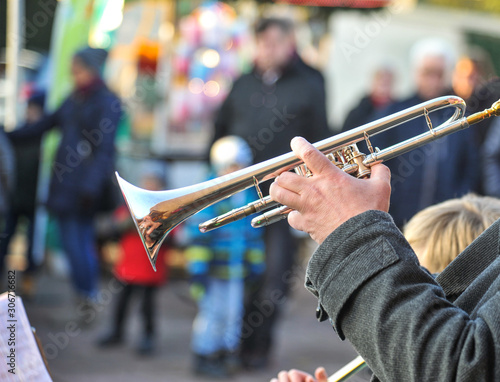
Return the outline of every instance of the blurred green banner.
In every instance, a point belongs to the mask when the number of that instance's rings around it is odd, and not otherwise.
[[[422,3],[434,5],[450,7],[469,10],[480,11],[490,13],[500,13],[500,1],[496,0],[420,0]]]

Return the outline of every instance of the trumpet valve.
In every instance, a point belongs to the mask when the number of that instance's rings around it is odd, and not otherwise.
[[[294,168],[294,170],[297,174],[301,176],[308,177],[312,176],[312,173],[305,164],[302,164]]]
[[[370,168],[363,163],[363,162],[366,157],[366,155],[359,151],[358,147],[354,144],[344,148],[344,154],[348,163],[348,164],[357,166],[357,170],[356,174],[352,174],[359,178],[366,178],[370,176],[371,172]]]
[[[348,174],[353,176],[357,176],[358,170],[358,165],[355,163],[351,164],[348,164],[344,165],[341,169]]]
[[[327,155],[327,159],[335,165],[340,169],[343,169],[345,166],[345,161],[343,161],[343,158],[337,153],[331,153]]]

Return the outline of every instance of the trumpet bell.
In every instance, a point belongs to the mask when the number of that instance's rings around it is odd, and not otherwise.
[[[148,257],[154,270],[156,271],[156,262],[160,245],[165,238],[168,232],[165,233],[164,237],[160,237],[155,240],[150,240],[144,235],[145,227],[143,223],[146,217],[149,215],[150,211],[148,206],[155,205],[165,200],[163,196],[161,196],[162,192],[147,191],[133,185],[121,178],[117,171],[115,174],[124,199],[131,214],[135,225],[140,235],[139,235],[147,252]]]
[[[152,266],[155,271],[159,248],[171,230],[198,211],[192,197],[190,197],[189,188],[163,191],[151,191],[142,189],[133,185],[126,181],[116,172],[116,176],[123,196],[129,209]]]
[[[252,186],[256,177],[249,177],[247,173],[252,172],[253,167],[249,167],[233,173],[237,178],[225,176],[190,186],[167,191],[151,191],[142,189],[133,185],[121,178],[116,171],[116,175],[120,189],[129,209],[152,266],[156,270],[156,264],[159,248],[169,233],[178,225],[201,210],[223,199]],[[264,171],[257,181],[261,180],[268,172]],[[290,156],[291,161],[297,160]]]

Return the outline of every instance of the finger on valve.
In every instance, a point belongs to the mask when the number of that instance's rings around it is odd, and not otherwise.
[[[272,199],[284,205],[288,206],[292,209],[300,203],[300,195],[292,191],[285,187],[282,187],[279,182],[274,181],[271,185],[270,190],[270,194]]]
[[[314,174],[320,174],[326,170],[336,168],[328,159],[328,158],[317,149],[305,139],[301,137],[294,137],[291,142],[291,147],[295,154],[301,159],[305,162],[310,171]]]

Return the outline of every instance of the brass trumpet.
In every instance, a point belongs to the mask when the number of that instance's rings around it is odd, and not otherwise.
[[[258,186],[260,182],[274,178],[283,172],[295,168],[296,172],[305,176],[312,175],[300,159],[291,152],[218,178],[194,185],[178,189],[163,191],[149,191],[140,189],[125,181],[116,173],[119,184],[154,270],[159,248],[169,232],[179,224],[203,209],[234,194],[255,186],[261,198],[250,204],[213,219],[200,225],[200,231],[205,232],[257,212],[278,206],[270,197],[262,197]],[[500,116],[500,101],[496,102],[492,107],[468,117],[464,117],[466,104],[461,98],[454,96],[444,96],[423,103],[354,129],[317,142],[313,145],[323,153],[337,166],[351,175],[363,178],[370,176],[370,167],[400,155],[494,115]],[[425,117],[428,127],[428,131],[382,150],[374,150],[370,142],[370,137],[421,116]],[[253,220],[253,226],[262,226],[284,218],[290,211],[285,205],[276,209]],[[434,127],[428,114],[447,107],[455,108],[453,116],[441,125]],[[366,155],[357,150],[356,142],[366,141],[370,154]]]

